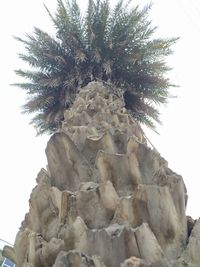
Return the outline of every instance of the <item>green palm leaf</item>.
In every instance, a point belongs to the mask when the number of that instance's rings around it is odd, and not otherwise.
[[[165,104],[169,97],[169,88],[174,86],[165,75],[170,69],[166,63],[166,59],[172,52],[171,48],[178,38],[153,38],[156,29],[148,18],[151,5],[147,5],[142,9],[131,5],[131,0],[125,3],[120,0],[112,10],[108,0],[89,0],[86,15],[82,15],[76,0],[67,1],[57,0],[57,9],[54,15],[45,7],[55,28],[55,33],[50,34],[38,28],[34,28],[33,34],[26,34],[25,38],[15,37],[17,41],[23,42],[26,51],[18,56],[29,65],[31,70],[17,70],[16,74],[28,81],[14,84],[27,92],[29,96],[26,103],[23,107],[24,112],[36,114],[31,123],[35,125],[40,133],[55,131],[60,125],[63,119],[64,111],[72,105],[78,90],[93,80],[109,81],[113,86],[113,92],[118,86],[122,91],[126,107],[138,121],[154,128],[154,122],[160,122],[156,104]]]

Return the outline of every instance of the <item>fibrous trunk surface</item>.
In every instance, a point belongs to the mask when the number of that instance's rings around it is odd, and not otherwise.
[[[16,237],[14,248],[4,247],[4,254],[16,262],[17,267],[143,267],[167,267],[200,266],[200,221],[194,223],[190,217],[189,221],[190,231],[188,231],[187,220],[185,213],[187,197],[183,179],[169,168],[166,160],[161,157],[158,152],[149,147],[140,127],[124,107],[123,100],[114,94],[110,86],[97,82],[92,82],[80,91],[72,107],[66,111],[62,129],[51,137],[47,145],[46,152],[48,163],[47,170],[43,169],[39,172],[37,179],[37,185],[33,190],[30,197],[30,208]]]

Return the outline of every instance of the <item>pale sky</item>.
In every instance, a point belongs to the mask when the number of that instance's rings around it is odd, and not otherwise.
[[[14,244],[15,236],[28,208],[28,202],[31,191],[36,184],[35,179],[41,168],[46,166],[45,149],[49,136],[35,137],[36,133],[35,129],[29,125],[29,117],[20,114],[20,107],[25,103],[25,94],[18,88],[8,86],[18,81],[18,77],[14,74],[13,69],[23,68],[24,64],[18,58],[17,53],[23,51],[23,46],[13,39],[12,35],[21,36],[25,33],[31,33],[34,25],[51,32],[51,24],[48,16],[43,6],[43,2],[54,12],[56,5],[56,0],[18,0],[16,1],[2,1],[0,14],[1,36],[1,73],[1,103],[0,107],[1,121],[0,143],[1,153],[1,182],[0,205],[1,216],[0,225],[0,237]],[[150,15],[154,25],[158,25],[158,36],[163,37],[170,37],[177,36],[181,38],[174,47],[174,55],[169,58],[169,63],[173,70],[169,75],[172,81],[181,86],[171,92],[179,97],[171,100],[167,107],[161,109],[163,126],[158,128],[160,135],[153,134],[149,129],[146,132],[151,141],[164,158],[169,161],[169,166],[174,171],[183,176],[188,192],[189,197],[187,209],[187,214],[196,219],[200,216],[200,189],[199,158],[200,143],[199,139],[200,133],[199,121],[200,109],[199,101],[200,97],[199,79],[200,75],[199,67],[200,55],[200,0],[154,0]],[[146,4],[150,2],[146,0],[134,0],[133,3]],[[84,7],[88,1],[78,1]],[[115,3],[115,0],[111,0],[111,4]]]

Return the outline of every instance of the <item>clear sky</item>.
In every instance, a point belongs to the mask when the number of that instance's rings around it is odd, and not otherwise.
[[[34,25],[51,32],[52,27],[49,18],[43,6],[43,2],[54,12],[56,5],[56,0],[19,0],[15,1],[2,1],[0,13],[1,37],[1,67],[1,103],[0,107],[1,123],[0,140],[1,156],[0,183],[1,187],[0,200],[0,210],[1,214],[0,227],[0,237],[12,243],[28,208],[28,199],[33,188],[36,184],[35,179],[41,168],[46,166],[45,149],[49,136],[36,137],[36,130],[28,124],[30,118],[21,114],[20,109],[24,102],[25,94],[19,89],[8,85],[19,81],[12,70],[25,66],[18,58],[17,53],[23,51],[23,47],[11,37],[14,35],[21,36],[25,33],[31,33]],[[170,74],[171,80],[181,86],[172,92],[179,97],[171,99],[166,109],[161,107],[163,126],[158,127],[159,135],[154,134],[148,130],[146,132],[151,141],[163,157],[167,159],[171,168],[176,172],[182,175],[187,186],[189,199],[186,213],[197,219],[200,215],[200,195],[199,191],[200,179],[199,171],[200,129],[199,124],[200,106],[199,102],[200,96],[199,80],[200,74],[199,68],[200,56],[200,0],[154,0],[150,15],[154,25],[159,25],[158,34],[162,37],[170,37],[177,36],[181,38],[174,47],[174,55],[169,58],[169,64],[173,69]],[[146,0],[134,0],[133,2],[143,5],[150,2]],[[78,1],[84,7],[88,1]],[[111,0],[112,5],[117,1]]]

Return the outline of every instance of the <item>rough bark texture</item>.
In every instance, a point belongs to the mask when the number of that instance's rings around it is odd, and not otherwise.
[[[13,260],[20,267],[148,267],[167,267],[200,266],[200,221],[195,222],[190,218],[186,219],[185,210],[187,197],[186,191],[182,177],[170,170],[166,161],[155,151],[149,147],[141,129],[124,107],[123,101],[112,93],[109,87],[98,82],[93,82],[79,92],[73,106],[65,112],[65,119],[61,130],[53,135],[47,144],[46,153],[48,161],[48,166],[47,170],[42,169],[36,178],[37,186],[33,189],[30,199],[30,208],[16,237],[14,248],[4,247],[4,254]]]

